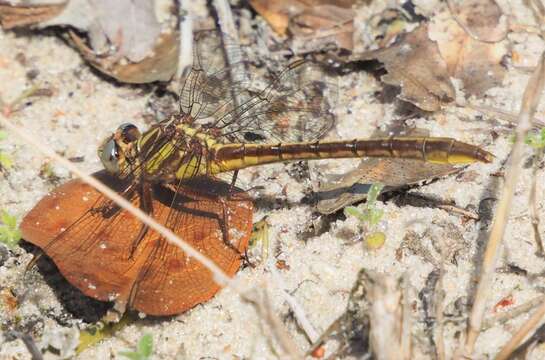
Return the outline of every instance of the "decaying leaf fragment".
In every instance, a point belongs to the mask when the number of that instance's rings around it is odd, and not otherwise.
[[[84,38],[71,31],[71,35],[74,45],[91,64],[102,72],[123,82],[138,83],[169,80],[176,71],[178,55],[178,46],[177,19],[174,12],[175,6],[174,0],[118,0],[113,2],[106,0],[67,0],[53,4],[47,0],[13,1],[0,0],[0,23],[7,29],[15,27],[28,26],[41,29],[52,26],[62,26],[86,34]]]
[[[338,182],[327,182],[322,185],[316,194],[319,200],[317,204],[317,210],[323,214],[331,214],[346,206],[366,199],[370,184],[377,183],[385,184],[384,192],[392,191],[407,186],[416,184],[431,179],[443,177],[460,171],[460,169],[448,164],[423,164],[417,160],[401,159],[364,159],[356,169],[342,176]]]
[[[63,10],[67,2],[61,1],[55,3],[47,2],[49,3],[39,4],[26,3],[19,5],[14,5],[14,1],[0,1],[0,24],[5,30],[17,27],[31,25],[46,21],[60,14]]]
[[[296,52],[308,52],[329,44],[334,44],[336,48],[352,50],[353,46],[353,36],[354,28],[353,21],[355,14],[353,10],[344,8],[334,5],[330,5],[326,4],[307,9],[292,18],[289,24],[289,30],[293,37],[292,42],[292,47],[296,48]]]
[[[384,64],[387,74],[382,76],[382,80],[388,84],[401,87],[400,98],[413,104],[426,111],[438,111],[442,103],[451,101],[455,96],[455,90],[449,78],[446,65],[438,50],[437,44],[428,38],[428,27],[425,23],[413,31],[400,37],[395,43],[387,48],[352,55],[349,60],[354,61],[370,60],[375,59]]]
[[[354,30],[353,21],[355,13],[351,8],[355,1],[351,0],[334,1],[330,0],[312,0],[308,1],[298,0],[294,1],[286,0],[276,0],[272,1],[262,0],[251,0],[250,4],[269,24],[278,35],[285,35],[289,32],[292,36],[293,46],[297,49],[296,52],[307,52],[334,43],[336,47],[351,50],[353,46],[352,36]]]
[[[325,180],[315,187],[318,201],[316,207],[321,214],[331,214],[349,205],[365,200],[372,184],[379,183],[383,185],[382,193],[396,190],[453,174],[459,172],[462,168],[447,164],[423,163],[417,160],[404,159],[364,158],[356,169],[335,177],[328,175]],[[381,137],[395,134],[409,136],[427,136],[431,135],[426,130],[415,128],[416,129],[397,128],[393,127],[384,132],[378,130],[372,137]],[[313,164],[324,173],[332,173],[326,168],[327,164]]]
[[[377,273],[362,268],[359,272],[350,293],[346,311],[340,317],[335,320],[313,345],[313,349],[324,343],[335,332],[340,340],[340,344],[335,354],[356,353],[362,358],[369,357],[376,357],[380,359],[388,359],[409,358],[400,355],[407,354],[411,351],[405,348],[403,338],[406,334],[409,314],[407,304],[407,291],[403,291],[401,287],[407,287],[406,282],[399,277]],[[357,348],[352,346],[357,344]]]
[[[454,89],[449,77],[460,79],[467,94],[481,96],[487,89],[501,84],[505,71],[501,63],[508,50],[506,38],[508,26],[500,9],[494,0],[463,0],[450,8],[446,8],[431,18],[430,22],[421,25],[410,33],[403,35],[387,48],[352,55],[348,61],[356,61],[376,59],[383,64],[387,74],[381,77],[385,83],[401,87],[400,99],[407,101],[426,111],[435,111],[440,109],[441,104],[452,100],[455,96]]]
[[[429,31],[430,38],[437,42],[441,56],[445,60],[449,75],[462,81],[466,92],[470,95],[480,96],[488,89],[500,84],[507,70],[500,63],[508,51],[506,38],[507,28],[503,14],[494,0],[465,0],[449,11],[445,10],[434,17],[430,22]]]

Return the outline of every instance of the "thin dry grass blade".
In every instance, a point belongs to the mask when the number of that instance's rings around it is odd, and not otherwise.
[[[501,242],[507,222],[516,184],[522,167],[522,156],[525,136],[532,126],[532,120],[538,104],[545,82],[545,74],[544,69],[545,53],[541,56],[538,66],[529,81],[524,94],[516,132],[516,139],[511,154],[510,162],[507,170],[501,198],[497,207],[488,242],[483,259],[481,274],[469,322],[466,341],[463,351],[463,355],[470,357],[474,350],[475,343],[480,332],[486,307],[486,300],[490,292]]]
[[[247,79],[247,75],[242,64],[242,55],[240,47],[240,43],[237,29],[234,22],[230,6],[227,0],[214,0],[213,4],[217,14],[220,27],[222,34],[228,37],[230,46],[224,48],[228,66],[232,69],[230,72],[231,80],[235,83],[240,83]],[[245,99],[238,99],[237,94],[233,94],[233,99],[236,103],[240,103]]]
[[[436,347],[437,360],[446,360],[446,355],[444,336],[444,304],[445,294],[443,280],[444,280],[445,270],[444,266],[445,262],[445,258],[444,254],[440,254],[442,255],[439,272],[439,278],[436,286],[435,293],[435,316],[436,318],[434,332],[434,340]]]
[[[289,306],[294,315],[295,318],[300,327],[303,331],[310,342],[312,344],[316,342],[320,336],[308,318],[302,306],[298,303],[296,299],[285,290],[287,287],[284,282],[281,276],[275,266],[269,261],[267,268],[271,274],[271,279],[277,288],[281,293],[281,295]]]
[[[533,165],[532,181],[530,190],[529,201],[530,205],[529,209],[533,231],[534,236],[534,240],[536,244],[537,250],[537,255],[545,258],[545,253],[542,236],[539,231],[539,226],[540,224],[538,212],[538,193],[537,188],[538,186],[537,179],[539,167],[539,164],[543,158],[545,149],[541,148],[536,150],[534,158]]]
[[[504,360],[509,359],[511,355],[530,332],[536,328],[542,320],[545,315],[545,302],[543,302],[541,306],[537,309],[528,321],[524,324],[521,327],[513,336],[509,341],[496,356],[495,360]]]
[[[179,81],[191,69],[193,60],[193,18],[191,12],[191,7],[187,1],[181,1],[179,6],[180,16],[179,26],[180,38],[178,65],[175,76]]]
[[[370,342],[373,353],[377,360],[387,360],[404,359],[405,355],[402,343],[401,336],[404,335],[403,330],[403,318],[402,292],[400,288],[401,281],[397,277],[380,274],[374,274],[369,285],[369,297],[371,305],[369,314],[371,323]]]
[[[502,324],[516,317],[526,314],[543,303],[545,303],[545,295],[542,295],[532,299],[521,305],[514,307],[508,311],[500,313],[492,317],[486,319],[483,323],[483,330],[490,328],[495,325]]]
[[[244,300],[253,305],[260,318],[264,320],[284,353],[282,358],[296,360],[302,360],[303,357],[286,329],[272,307],[266,286],[264,286],[261,290],[257,288],[250,293],[243,294],[241,296]]]
[[[409,278],[409,274],[405,273],[403,277],[403,300],[402,326],[401,341],[402,359],[406,360],[410,360],[412,357],[412,338],[411,334],[412,324],[413,320],[411,315],[412,313],[410,297],[411,291]]]

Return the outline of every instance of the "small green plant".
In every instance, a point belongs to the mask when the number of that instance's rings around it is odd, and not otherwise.
[[[0,242],[6,245],[8,248],[13,249],[17,245],[21,238],[21,233],[17,226],[17,221],[16,217],[11,215],[7,211],[3,210],[0,213]]]
[[[13,161],[9,155],[7,153],[0,151],[0,170],[2,169],[9,170],[13,165]],[[7,138],[7,136],[6,132],[2,131],[0,131],[0,141],[1,141]]]
[[[130,351],[120,352],[120,356],[121,355],[132,360],[145,360],[150,359],[153,351],[153,339],[151,334],[144,334],[140,339],[137,345],[136,351]]]
[[[378,196],[382,190],[385,185],[379,183],[375,184],[372,184],[367,194],[367,199],[365,204],[363,204],[363,210],[358,207],[350,206],[345,207],[344,212],[345,216],[353,216],[357,218],[362,222],[367,224],[373,226],[377,225],[381,219],[383,215],[383,210],[376,208],[376,201]]]
[[[525,143],[535,149],[541,149],[545,148],[545,128],[543,128],[539,130],[541,131],[528,133],[525,139]]]
[[[372,184],[367,194],[367,202],[359,207],[349,206],[344,209],[345,216],[352,216],[358,219],[365,225],[367,232],[365,238],[367,247],[371,249],[377,249],[383,246],[387,236],[381,231],[374,231],[374,229],[378,224],[384,215],[384,211],[376,208],[376,201],[384,186],[383,184],[378,183],[376,184]]]

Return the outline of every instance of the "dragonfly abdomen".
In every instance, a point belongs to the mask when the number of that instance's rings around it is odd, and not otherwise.
[[[466,164],[478,161],[485,162],[490,162],[494,156],[479,147],[448,138],[424,137],[390,137],[366,140],[358,139],[346,141],[322,141],[311,143],[281,143],[273,145],[267,144],[218,144],[215,149],[214,164],[214,172],[230,171],[263,164],[288,161],[337,158],[352,158],[375,157],[416,159],[435,163]]]

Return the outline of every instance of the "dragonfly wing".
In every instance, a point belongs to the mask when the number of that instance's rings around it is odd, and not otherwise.
[[[251,233],[253,208],[251,200],[243,193],[229,194],[229,187],[226,183],[205,179],[198,179],[198,182],[180,184],[179,186],[163,187],[156,188],[155,197],[159,201],[154,204],[154,217],[165,225],[187,242],[213,261],[229,275],[234,275],[238,270]],[[211,298],[220,288],[209,271],[197,261],[189,257],[176,246],[169,243],[152,231],[145,250],[148,255],[141,267],[132,297],[131,307],[148,314],[157,315],[168,315],[180,313]]]
[[[140,228],[140,222],[126,212],[118,210],[96,190],[79,180],[73,180],[56,189],[50,194],[42,199],[25,217],[21,225],[23,236],[26,240],[41,248],[51,258],[68,281],[82,291],[86,295],[104,301],[126,301],[130,291],[130,284],[134,282],[138,270],[135,258],[129,258],[129,250],[134,239]],[[120,192],[125,188],[116,182],[104,172],[94,174],[98,179]],[[133,195],[130,200],[138,207],[138,196]],[[103,211],[108,208],[107,214]]]
[[[241,50],[237,43],[226,35],[214,30],[207,30],[195,33],[193,53],[193,62],[192,69],[183,81],[180,97],[180,108],[183,113],[191,115],[193,119],[197,121],[215,117],[219,114],[228,113],[238,106],[235,97],[247,97],[250,82],[246,74],[246,65],[242,60]],[[226,52],[231,53],[236,62],[229,65],[226,59]]]
[[[277,74],[270,74],[266,87],[250,87],[260,82],[248,75],[248,66],[244,61],[240,47],[227,36],[215,31],[204,31],[196,34],[195,39],[193,68],[184,81],[180,97],[181,112],[192,116],[193,120],[199,124],[205,124],[229,140],[242,142],[254,138],[270,138],[283,141],[309,141],[321,138],[334,125],[334,117],[330,108],[337,103],[337,87],[335,82],[319,64],[308,61],[296,61]],[[225,52],[233,53],[240,61],[230,64],[226,61]]]
[[[319,64],[309,61],[297,61],[289,66],[280,73],[273,76],[268,86],[241,104],[237,110],[218,117],[218,127],[224,129],[223,135],[236,134],[239,141],[245,141],[240,136],[250,133],[262,134],[267,138],[290,142],[313,141],[321,138],[333,127],[335,118],[332,109],[337,101],[337,89],[334,79],[326,75],[323,68]]]

